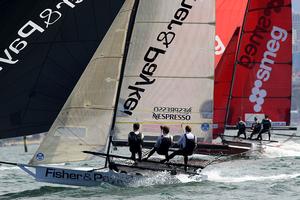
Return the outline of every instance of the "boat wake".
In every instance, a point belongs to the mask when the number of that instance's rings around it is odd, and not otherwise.
[[[11,167],[5,166],[0,166],[0,171],[12,170],[19,169],[19,168],[15,166]]]
[[[210,171],[205,173],[207,175],[208,179],[208,181],[218,182],[227,183],[237,183],[253,181],[258,182],[270,181],[283,180],[293,179],[299,177],[300,175],[300,173],[290,174],[282,174],[266,176],[252,175],[244,175],[237,177],[229,176],[225,176],[221,175],[220,171]]]
[[[283,157],[287,157],[300,156],[299,151],[300,153],[300,144],[294,141],[289,141],[285,142],[273,143],[266,145],[266,146],[264,150],[263,156],[269,158]]]
[[[174,184],[183,183],[196,182],[200,182],[208,179],[206,175],[198,174],[200,175],[192,175],[184,174],[172,175],[168,172],[164,171],[165,172],[158,172],[154,174],[150,177],[146,177],[143,179],[141,179],[130,185],[128,186],[134,187],[158,185]]]

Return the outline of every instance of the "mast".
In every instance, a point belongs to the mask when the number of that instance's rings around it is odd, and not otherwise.
[[[113,134],[115,126],[116,117],[117,113],[119,98],[120,96],[123,79],[125,68],[126,61],[128,53],[130,41],[131,40],[132,32],[137,11],[139,3],[139,0],[135,0],[135,1],[131,15],[129,22],[128,31],[128,33],[126,37],[124,53],[123,57],[122,64],[117,91],[115,103],[114,112],[113,116],[112,121],[111,129],[108,142],[107,155],[109,155],[109,151],[110,151]],[[106,159],[105,163],[105,167],[107,167],[107,163],[109,162],[109,156],[107,156]]]
[[[236,71],[237,66],[238,62],[238,57],[241,46],[241,40],[243,35],[246,18],[246,14],[247,15],[250,3],[251,0],[248,0],[247,4],[243,21],[241,31],[240,37],[238,43],[238,47],[237,52],[235,56],[235,62],[232,77],[231,83],[230,90],[227,103],[227,107],[225,117],[224,130],[225,132],[225,130],[229,115],[230,103],[232,98],[232,94],[234,83],[234,82]]]
[[[26,140],[26,136],[23,136],[24,150],[24,152],[28,152],[28,150]]]

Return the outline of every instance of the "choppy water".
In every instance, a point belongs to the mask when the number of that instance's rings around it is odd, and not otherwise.
[[[0,199],[101,199],[141,199],[145,200],[150,199],[232,199],[278,199],[282,200],[286,199],[293,200],[300,199],[300,137],[297,140],[293,139],[280,144],[273,144],[266,147],[263,154],[245,159],[237,159],[222,163],[212,165],[203,170],[203,174],[208,175],[208,180],[200,182],[177,183],[161,184],[166,182],[167,175],[163,173],[152,180],[141,184],[128,187],[119,187],[106,184],[96,187],[89,188],[85,187],[72,187],[40,183],[36,182],[29,176],[16,167],[0,165]],[[0,148],[0,160],[24,163],[28,162],[37,147],[37,146],[29,146],[29,153],[23,153],[23,146],[4,147]],[[94,165],[99,161],[94,161]],[[283,137],[280,141],[284,141]]]

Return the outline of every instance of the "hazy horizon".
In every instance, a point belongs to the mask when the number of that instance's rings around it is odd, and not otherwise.
[[[292,3],[292,8],[294,12],[296,12],[300,13],[300,1],[298,0],[293,0]]]

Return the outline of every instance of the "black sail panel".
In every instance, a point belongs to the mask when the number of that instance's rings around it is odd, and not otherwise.
[[[1,26],[0,33],[0,91],[1,95],[0,102],[0,138],[7,138],[34,134],[48,131],[59,112],[101,41],[121,6],[125,0],[28,0],[24,1],[20,0],[2,0],[0,3],[0,22]]]

